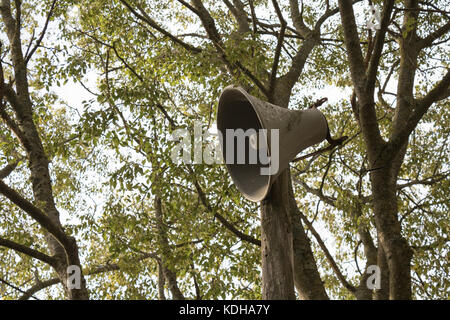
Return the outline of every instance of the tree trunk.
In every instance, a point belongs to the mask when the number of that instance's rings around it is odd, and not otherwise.
[[[301,299],[327,300],[328,297],[318,271],[309,240],[298,217],[298,210],[292,188],[292,183],[289,169],[286,169],[275,181],[267,198],[261,202],[261,237],[262,259],[262,280],[263,284],[262,293],[263,299],[295,299],[294,284]],[[292,88],[295,83],[292,79],[298,79],[290,75],[277,79],[274,93],[269,102],[287,109]],[[308,55],[318,42],[312,38],[305,42],[301,49],[301,58],[296,67],[301,71]]]
[[[165,293],[164,294],[165,282],[165,278],[162,263],[158,262],[158,299],[161,300],[166,300]]]
[[[290,300],[295,299],[293,275],[293,245],[292,228],[289,216],[289,211],[288,172],[284,171],[274,183],[268,197],[261,204],[261,237],[262,259],[262,298],[270,300]]]
[[[268,196],[261,204],[261,231],[263,299],[295,299],[294,283],[300,298],[305,299],[324,300],[328,299],[323,283],[320,278],[309,240],[298,217],[298,210],[292,188],[292,183],[289,169],[286,169],[275,181]],[[287,78],[278,81],[273,97],[273,101],[268,101],[281,107],[288,108],[292,85],[283,84]],[[314,46],[315,41],[311,41],[302,47],[305,59]],[[299,64],[303,67],[304,62]]]
[[[375,171],[371,174],[375,220],[382,247],[385,254],[389,271],[389,281],[390,299],[398,300],[411,299],[412,292],[411,289],[411,266],[412,252],[406,240],[401,234],[401,227],[398,218],[398,212],[396,192],[396,178],[391,178],[387,169],[383,169]]]
[[[381,273],[380,289],[376,290],[375,293],[375,300],[389,300],[389,268],[387,264],[386,257],[385,253],[381,244],[379,240],[378,242],[378,247],[377,264],[380,269]]]

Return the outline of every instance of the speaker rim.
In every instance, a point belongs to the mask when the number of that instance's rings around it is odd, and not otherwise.
[[[230,85],[225,88],[222,92],[219,98],[218,104],[217,117],[217,129],[224,135],[219,128],[219,118],[220,112],[224,107],[222,101],[225,94],[230,94],[230,92],[234,92],[244,97],[245,99],[251,106],[258,119],[260,125],[262,129],[267,129],[266,123],[263,120],[254,104],[252,96],[241,87],[239,86]],[[222,153],[227,170],[231,177],[233,182],[236,187],[244,196],[247,199],[254,202],[259,202],[265,199],[270,192],[273,181],[275,175],[267,175],[266,184],[265,182],[264,191],[260,197],[252,196],[243,191],[238,185],[232,171],[229,166],[226,162],[226,158],[223,153],[223,137],[220,142]],[[270,145],[268,139],[267,132],[265,132],[264,135],[266,141],[268,156],[271,156],[270,152],[271,150]]]

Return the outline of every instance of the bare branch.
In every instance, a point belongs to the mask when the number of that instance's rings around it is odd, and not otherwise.
[[[324,14],[319,18],[314,27],[314,29],[316,32],[320,32],[320,29],[323,23],[330,17],[338,13],[339,12],[339,8],[330,9],[329,5],[329,1],[327,0],[326,3],[326,10]],[[363,0],[355,0],[351,3],[355,4]]]
[[[65,234],[62,228],[53,223],[53,221],[38,208],[4,183],[4,182],[0,180],[0,193],[2,194],[24,211],[31,217],[36,221],[45,229],[53,235],[61,244],[65,248],[71,248],[72,244],[69,238]]]
[[[311,157],[316,156],[328,151],[333,150],[337,147],[341,146],[348,138],[347,136],[343,136],[337,139],[332,139],[328,130],[327,136],[327,140],[330,144],[330,145],[324,148],[320,149],[316,151],[303,156],[298,157],[290,161],[293,162],[297,162],[305,159]]]
[[[317,36],[312,35],[305,39],[297,53],[294,57],[288,71],[283,75],[277,79],[277,87],[283,94],[288,99],[293,87],[298,80],[302,72],[305,65],[307,59],[309,55],[316,45],[319,44],[320,40]],[[287,107],[289,101],[278,102],[283,106]]]
[[[274,89],[275,91],[275,86],[277,71],[279,66],[279,62],[282,48],[286,29],[287,24],[283,16],[279,6],[277,0],[272,0],[272,2],[276,12],[281,25],[281,29],[280,29],[277,41],[277,45],[275,51],[274,59],[271,72],[269,89],[270,95],[273,95]]]
[[[434,41],[448,33],[450,30],[450,21],[444,25],[439,28],[438,29],[419,41],[419,47],[422,48],[428,47],[432,46]]]
[[[258,20],[256,14],[254,5],[253,0],[249,0],[250,9],[251,13],[253,28],[253,33],[255,33],[255,35],[258,31],[257,26]]]
[[[373,52],[370,58],[367,73],[367,81],[366,85],[369,92],[373,92],[375,85],[376,80],[376,76],[378,72],[378,67],[383,48],[385,42],[385,38],[386,32],[388,28],[395,0],[389,0],[384,2],[380,28],[376,33],[374,45]]]
[[[184,48],[194,53],[200,53],[201,49],[195,47],[189,44],[184,42],[170,33],[159,25],[145,13],[145,12],[138,4],[137,7],[140,13],[135,10],[128,2],[124,0],[120,0],[121,3],[137,18],[141,20],[172,40],[174,42],[180,45]]]
[[[5,280],[1,278],[0,277],[0,282],[1,282],[15,290],[20,292],[24,294],[26,293],[25,291],[16,286]],[[36,300],[40,300],[34,296],[31,295],[27,298],[31,297],[35,299]]]
[[[392,63],[392,64],[387,76],[386,77],[385,81],[379,92],[379,94],[382,94],[386,92],[386,88],[388,83],[389,83],[391,77],[394,72],[395,68],[400,64],[400,60],[399,59]]]
[[[320,27],[327,19],[339,11],[337,8],[330,10],[328,5],[325,13],[320,17],[315,26],[314,30],[312,30],[306,26],[303,20],[303,4],[301,10],[299,10],[299,5],[297,0],[290,0],[291,19],[294,23],[295,29],[290,28],[286,25],[285,29],[291,31],[303,38],[305,40],[292,60],[292,63],[287,73],[277,79],[276,87],[282,92],[282,97],[289,97],[292,89],[303,70],[306,61],[309,55],[315,46],[321,42],[320,33]],[[288,102],[285,98],[281,98],[281,101],[277,101],[277,103],[283,106],[287,106]],[[276,12],[279,17],[281,12]],[[278,41],[278,46],[280,46],[280,41]],[[273,71],[272,73],[272,82],[273,80]],[[358,40],[358,46],[359,48],[359,38]]]
[[[56,266],[56,259],[43,253],[23,245],[10,240],[5,239],[1,237],[0,238],[0,246],[2,246],[13,250],[24,254],[28,256],[39,260],[51,266]]]
[[[0,171],[0,180],[2,180],[9,176],[15,169],[17,166],[19,162],[19,160],[12,163],[11,163],[7,165],[2,169]]]
[[[261,247],[261,241],[239,231],[224,217],[213,209],[209,203],[204,192],[196,178],[195,174],[192,169],[193,168],[188,167],[190,173],[194,180],[193,182],[202,203],[209,212],[214,214],[214,217],[219,220],[224,227],[225,227],[235,235],[242,240],[253,244]]]
[[[450,173],[446,173],[444,174],[438,174],[431,176],[433,177],[428,177],[421,180],[412,180],[406,183],[402,184],[397,184],[397,190],[399,190],[416,185],[432,185],[441,181],[448,177]]]
[[[27,72],[26,68],[23,67],[24,62],[23,58],[20,28],[20,21],[16,21],[12,16],[11,11],[11,5],[9,0],[2,0],[0,7],[0,10],[3,22],[10,44],[10,51],[13,62],[14,68],[16,88],[18,95],[23,96],[27,99],[29,95],[28,89]],[[20,1],[16,1],[16,19],[20,20],[21,16]]]
[[[232,14],[235,18],[238,24],[238,32],[242,34],[250,31],[250,27],[249,26],[247,13],[245,12],[243,3],[239,0],[233,0],[233,4],[228,0],[223,0],[223,1],[229,9]]]
[[[47,15],[47,17],[42,31],[35,45],[31,50],[27,56],[26,54],[25,60],[25,64],[28,64],[29,61],[37,49],[40,45],[44,37],[46,32],[51,18],[56,4],[57,0],[53,0],[51,7]]]
[[[0,8],[1,14],[5,24],[9,39],[12,39],[14,36],[16,28],[16,22],[12,16],[10,0],[2,0],[0,4]]]
[[[345,288],[349,290],[350,292],[355,293],[356,289],[356,288],[347,281],[345,277],[340,270],[331,254],[322,239],[313,226],[305,216],[299,210],[299,214],[301,218],[309,229],[315,238],[325,255],[332,268],[339,280]]]
[[[289,1],[290,5],[291,19],[296,30],[299,33],[304,37],[308,36],[312,30],[305,25],[303,18],[303,4],[302,2],[301,11],[299,8],[299,4],[298,0],[291,0]]]
[[[27,300],[34,294],[46,288],[57,284],[61,282],[59,278],[54,278],[44,281],[40,281],[24,292],[24,294],[17,300]],[[107,272],[116,271],[120,270],[120,265],[113,263],[105,263],[107,264],[92,267],[87,269],[85,273],[86,276],[90,276],[99,274]],[[143,253],[135,259],[135,262],[139,262],[151,258],[158,260],[159,259],[155,253]]]
[[[366,69],[360,45],[360,41],[355,19],[352,3],[346,0],[339,0],[339,5],[342,24],[344,31],[344,37],[350,69],[352,81],[356,95],[358,99],[358,103],[360,126],[367,144],[369,150],[374,150],[384,143],[384,141],[381,135],[377,117],[375,109],[375,105],[373,97],[373,87],[371,92],[369,89],[372,87],[367,85]],[[381,50],[381,43],[379,50]]]
[[[448,18],[450,19],[450,12],[446,11],[443,10],[439,8],[439,7],[432,3],[425,1],[419,1],[420,4],[423,4],[432,8],[434,9],[420,9],[420,11],[431,12],[435,12],[440,13],[444,15]]]
[[[27,300],[31,297],[33,297],[33,294],[37,293],[39,291],[56,284],[60,283],[62,281],[58,278],[54,278],[49,280],[48,280],[36,283],[36,284],[29,289],[22,293],[24,294],[17,300]]]
[[[403,128],[396,134],[392,136],[389,145],[388,151],[391,155],[395,155],[397,150],[399,150],[400,146],[404,143],[433,103],[437,102],[446,98],[450,96],[450,70],[448,70],[446,74],[441,81],[439,81],[435,87],[431,90],[422,98],[415,101],[415,108],[411,114]]]
[[[337,199],[333,197],[325,195],[323,193],[321,190],[312,188],[308,185],[301,179],[298,179],[296,182],[300,184],[307,192],[312,194],[316,196],[325,203],[329,205],[334,207]]]
[[[365,78],[364,61],[360,45],[360,41],[358,33],[353,9],[352,4],[348,1],[344,0],[340,0],[339,5],[341,16],[342,24],[344,31],[344,38],[347,49],[350,68],[351,73],[356,92],[358,96],[362,90],[365,83]]]
[[[435,6],[430,3],[426,3],[424,4],[428,5],[435,8],[436,9],[432,9],[414,8],[401,8],[395,7],[395,10],[402,11],[415,11],[424,12],[435,13],[439,13],[443,14],[447,16],[450,12],[448,11],[443,10],[439,9]],[[419,3],[425,3],[423,2],[419,1]]]
[[[16,121],[11,118],[5,108],[5,104],[3,98],[6,97],[13,109],[17,112],[21,112],[24,108],[20,102],[16,92],[13,89],[10,84],[6,84],[4,81],[4,77],[3,66],[0,61],[0,116],[6,124],[12,131],[16,136],[25,148],[28,148],[29,144],[27,139],[22,131]],[[0,50],[3,44],[0,41]]]

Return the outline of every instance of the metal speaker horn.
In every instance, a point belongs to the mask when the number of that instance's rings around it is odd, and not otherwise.
[[[328,127],[327,122],[322,112],[315,108],[304,110],[289,110],[261,100],[249,94],[242,87],[229,86],[224,90],[219,98],[217,119],[217,127],[220,134],[220,143],[224,160],[233,181],[238,189],[248,199],[255,202],[264,200],[268,194],[271,186],[278,176],[289,164],[301,150],[323,141],[328,136]]]

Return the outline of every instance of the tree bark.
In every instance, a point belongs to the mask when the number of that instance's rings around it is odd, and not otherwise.
[[[158,263],[158,299],[161,300],[166,300],[165,293],[164,294],[165,282],[165,278],[162,264],[160,263]]]
[[[396,178],[390,177],[386,170],[392,169],[388,167],[388,169],[383,169],[371,174],[371,178],[375,221],[379,235],[381,245],[385,254],[389,271],[389,279],[390,299],[398,300],[411,299],[412,292],[411,289],[411,266],[412,252],[406,240],[401,234],[401,227],[398,218],[398,212],[396,192]]]
[[[376,290],[375,289],[374,299],[377,300],[389,300],[389,268],[387,264],[386,257],[385,253],[381,244],[379,240],[378,245],[377,264],[380,269],[381,273],[380,289]]]
[[[289,213],[289,201],[288,182],[289,176],[287,171],[284,171],[274,183],[268,197],[261,204],[261,236],[262,259],[262,298],[270,300],[291,300],[295,299],[293,276],[293,243],[292,228]]]

